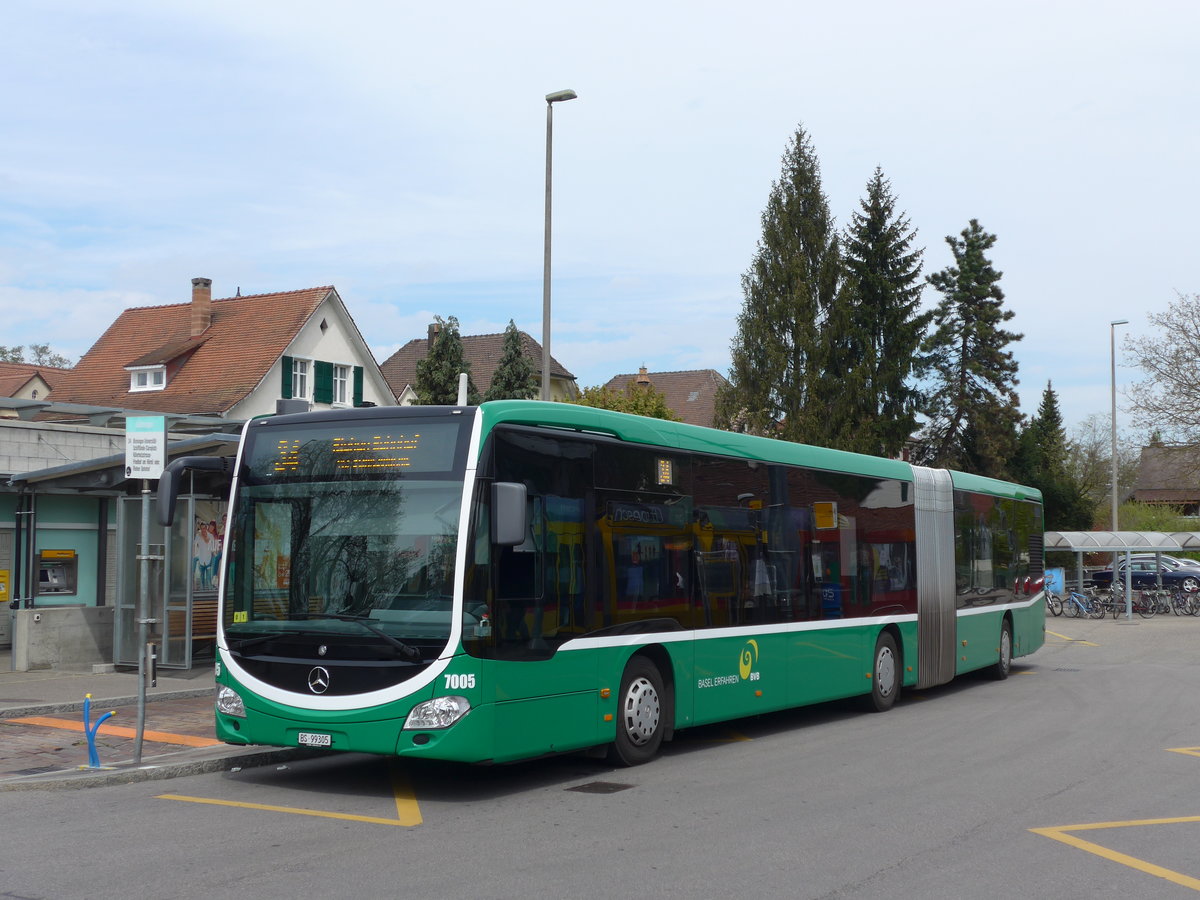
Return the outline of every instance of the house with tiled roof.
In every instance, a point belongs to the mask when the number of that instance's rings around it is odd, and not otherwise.
[[[379,366],[401,405],[413,405],[416,401],[415,383],[417,363],[427,357],[440,328],[437,323],[430,325],[426,338],[410,340]],[[471,367],[471,379],[481,396],[487,391],[502,357],[505,333],[461,336],[464,357]],[[551,355],[550,376],[551,400],[573,400],[578,394],[575,377]],[[532,364],[539,386],[542,372],[542,345],[526,333],[519,331],[522,351]]]
[[[137,549],[142,500],[139,481],[129,479],[124,460],[125,418],[131,415],[164,414],[169,429],[167,455],[235,453],[240,422],[275,410],[280,399],[302,400],[315,409],[394,404],[396,399],[337,291],[331,286],[213,300],[211,279],[196,277],[187,303],[126,309],[73,368],[51,377],[48,397],[9,399],[15,418],[0,418],[0,475],[0,572],[10,573],[9,596],[19,601],[11,636],[0,626],[0,644],[12,643],[15,667],[79,667],[101,662],[136,666],[141,644],[130,617],[115,614],[137,604]],[[169,603],[150,636],[159,649],[159,667],[190,667],[193,650],[203,653],[210,644],[215,587],[190,565],[196,535],[223,522],[228,485],[221,479],[194,478],[176,516],[185,527],[155,528],[154,541],[167,548],[167,558],[184,561],[164,566],[156,592]],[[198,438],[175,429],[186,425],[221,430]]]
[[[630,386],[651,388],[663,394],[667,405],[683,422],[713,428],[717,390],[729,382],[716,371],[709,369],[650,373],[644,365],[637,373],[616,375],[603,386],[616,393],[624,393]]]
[[[305,399],[315,408],[395,404],[394,395],[334,286],[325,286],[300,290],[212,299],[211,279],[194,278],[188,303],[127,309],[113,322],[90,350],[53,386],[51,401],[182,415],[205,415],[240,420],[275,412],[277,399]]]
[[[1138,469],[1134,487],[1125,499],[1149,505],[1171,507],[1179,510],[1181,515],[1192,517],[1200,516],[1200,447],[1154,443],[1141,449]]]
[[[0,397],[22,400],[35,400],[44,399],[69,369],[25,363],[0,362]],[[16,414],[0,409],[0,416]]]

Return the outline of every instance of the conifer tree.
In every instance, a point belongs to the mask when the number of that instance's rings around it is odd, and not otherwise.
[[[1000,327],[1015,314],[1003,307],[1004,295],[998,284],[1002,275],[985,255],[997,240],[972,219],[959,238],[947,236],[955,263],[928,277],[928,282],[943,295],[933,315],[934,331],[921,346],[928,355],[933,382],[925,408],[929,420],[918,456],[920,462],[995,477],[1007,477],[1009,462],[1015,453],[1020,412],[1016,388],[1017,363],[1007,345],[1024,337]]]
[[[839,438],[832,444],[845,449],[893,457],[898,456],[916,427],[921,397],[912,380],[923,371],[919,350],[932,314],[919,312],[922,289],[921,274],[923,249],[913,247],[915,232],[905,214],[896,212],[890,183],[878,166],[867,186],[866,195],[852,219],[844,239],[845,288],[839,295],[838,313],[830,315],[825,330],[846,356],[839,379],[841,390],[838,404],[831,409],[831,421],[838,421]]]
[[[1056,394],[1048,381],[1037,413],[1020,432],[1018,452],[1010,474],[1014,479],[1039,489],[1043,493],[1044,530],[1064,531],[1091,530],[1095,506],[1090,496],[1088,488],[1071,468],[1070,461],[1075,451],[1067,437]]]
[[[531,399],[538,395],[540,388],[537,376],[532,363],[523,351],[520,333],[511,318],[505,332],[501,358],[491,380],[491,384],[483,397],[484,401],[507,399]]]
[[[459,375],[464,372],[468,374],[468,404],[476,406],[479,402],[478,393],[470,376],[470,364],[465,358],[457,319],[452,316],[444,321],[439,317],[434,318],[440,327],[429,353],[425,358],[417,362],[415,389],[418,405],[453,405],[457,403]]]
[[[744,301],[732,347],[731,383],[718,394],[716,419],[718,426],[820,444],[828,431],[826,417],[829,391],[821,384],[826,370],[820,323],[832,307],[838,292],[840,265],[838,239],[821,183],[819,163],[808,135],[799,126],[782,157],[782,173],[772,187],[762,218],[762,234],[751,267],[742,277]]]

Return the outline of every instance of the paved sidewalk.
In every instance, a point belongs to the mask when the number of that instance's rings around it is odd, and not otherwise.
[[[120,668],[113,672],[11,671],[11,652],[0,649],[0,791],[94,787],[260,765],[308,753],[297,749],[231,746],[215,741],[213,719],[213,671],[209,663],[187,671],[159,669],[157,687],[147,688],[141,762],[135,765],[138,688],[137,669]],[[91,694],[90,719],[92,726],[107,712],[116,711],[96,731],[95,745],[100,768],[89,767],[89,749],[84,727],[84,699]]]

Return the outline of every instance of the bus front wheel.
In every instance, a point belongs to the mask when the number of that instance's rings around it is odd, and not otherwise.
[[[627,665],[621,679],[616,737],[609,754],[610,761],[618,765],[633,766],[647,762],[655,756],[662,742],[666,726],[664,717],[667,706],[662,676],[657,667],[645,656],[634,656]]]
[[[880,633],[874,652],[871,679],[871,690],[868,708],[880,712],[888,711],[895,703],[900,692],[901,680],[901,663],[894,637],[887,631]]]

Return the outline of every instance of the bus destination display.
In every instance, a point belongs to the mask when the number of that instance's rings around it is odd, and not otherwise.
[[[268,440],[264,433],[253,452],[252,468],[263,476],[271,478],[368,476],[420,472],[445,472],[452,466],[458,429],[457,425],[421,423],[410,430],[348,429],[308,429]]]

